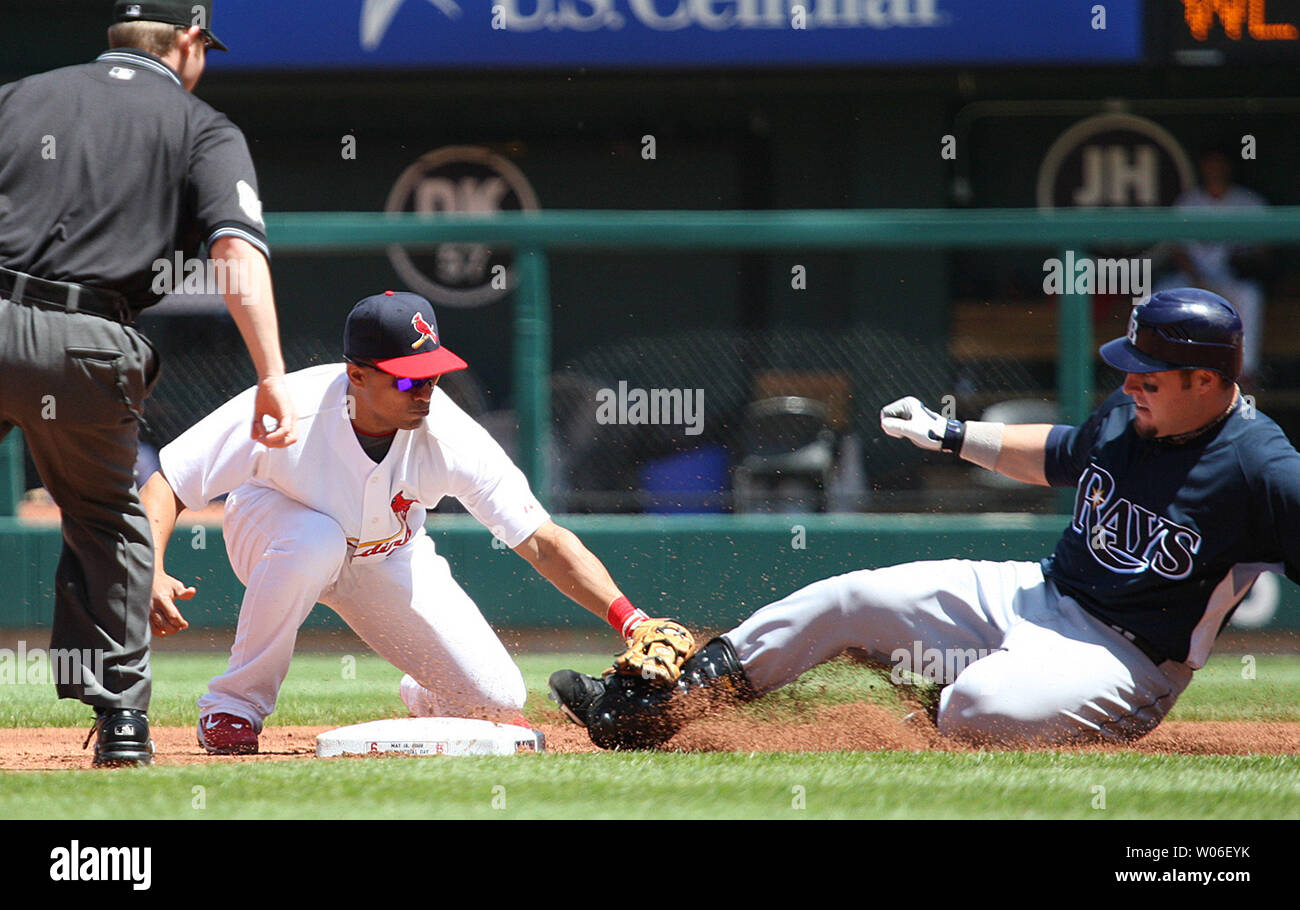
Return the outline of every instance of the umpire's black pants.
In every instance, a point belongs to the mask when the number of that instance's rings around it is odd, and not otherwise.
[[[57,696],[108,708],[148,708],[151,690],[149,617],[153,569],[152,537],[133,476],[142,406],[158,374],[158,358],[151,344],[134,328],[94,315],[41,308],[0,298],[0,439],[15,425],[21,428],[42,480],[62,514],[63,549],[56,573],[51,656],[80,652],[80,672],[69,672],[67,662],[50,660],[63,670],[56,675]]]

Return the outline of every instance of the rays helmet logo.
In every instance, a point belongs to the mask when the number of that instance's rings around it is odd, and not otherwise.
[[[1085,470],[1078,483],[1072,528],[1085,537],[1088,550],[1099,565],[1119,574],[1138,574],[1149,570],[1174,581],[1188,577],[1194,568],[1194,556],[1200,549],[1202,536],[1194,530],[1176,523],[1116,494],[1116,482],[1111,474],[1094,463]]]
[[[1137,341],[1138,323],[1138,307],[1135,306],[1130,314],[1127,331],[1127,340],[1132,344],[1136,346]]]
[[[523,173],[510,160],[483,147],[449,146],[424,154],[400,175],[386,200],[385,211],[430,214],[488,214],[513,211],[538,211],[538,199]],[[510,251],[472,243],[441,243],[430,252],[409,250],[399,245],[388,246],[389,260],[407,286],[435,303],[462,308],[482,306],[504,297],[515,285],[513,257]]]

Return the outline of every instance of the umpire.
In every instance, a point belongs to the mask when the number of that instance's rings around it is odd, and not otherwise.
[[[108,50],[92,62],[40,74],[0,87],[0,437],[20,426],[39,473],[62,515],[63,549],[57,570],[51,644],[59,698],[77,698],[95,709],[95,765],[149,764],[153,753],[146,714],[151,692],[149,611],[153,576],[152,537],[133,478],[142,406],[160,371],[156,351],[132,321],[168,289],[158,280],[163,263],[191,262],[206,242],[210,263],[241,279],[224,285],[223,294],[260,377],[250,432],[268,447],[295,441],[295,416],[287,394],[256,177],[243,135],[229,120],[191,94],[204,69],[208,49],[227,49],[211,32],[211,0],[142,0],[114,3]]]

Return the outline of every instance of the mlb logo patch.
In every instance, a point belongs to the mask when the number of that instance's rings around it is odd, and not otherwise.
[[[114,66],[109,71],[108,76],[122,80],[129,80],[134,77],[135,71],[128,68]]]
[[[138,18],[141,14],[141,6],[138,4],[130,4],[125,8],[124,15],[128,17]]]

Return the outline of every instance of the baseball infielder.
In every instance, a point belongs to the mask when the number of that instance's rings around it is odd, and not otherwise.
[[[600,561],[571,533],[554,524],[497,442],[435,386],[440,375],[467,365],[440,343],[432,306],[417,294],[387,292],[359,301],[347,320],[344,349],[348,364],[323,365],[287,376],[299,418],[299,440],[287,448],[271,450],[249,438],[245,424],[251,389],[217,409],[160,451],[161,467],[141,491],[157,550],[152,619],[154,632],[164,636],[188,627],[175,603],[196,593],[164,571],[165,549],[181,507],[199,508],[227,492],[223,529],[230,564],[246,587],[228,667],[199,701],[198,742],[212,753],[251,753],[289,667],[298,628],[318,601],[334,609],[375,651],[405,672],[400,696],[413,714],[519,722],[526,691],[520,673],[476,606],[458,585],[424,529],[426,510],[450,495],[567,596],[611,622],[632,643],[630,660],[648,676],[677,674],[681,659],[665,653],[661,637],[679,635],[676,623],[649,620],[623,596]]]
[[[1244,402],[1234,382],[1242,363],[1242,324],[1229,302],[1211,292],[1185,288],[1156,293],[1134,309],[1127,335],[1101,347],[1102,358],[1127,374],[1122,390],[1111,395],[1082,426],[1021,426],[944,420],[911,397],[887,405],[880,414],[883,431],[926,449],[945,451],[1025,482],[1077,487],[1073,516],[1052,555],[1040,562],[923,562],[854,572],[814,583],[760,610],[686,661],[676,687],[655,687],[627,677],[598,680],[565,670],[552,675],[554,698],[605,747],[647,747],[664,743],[689,719],[719,699],[757,697],[792,682],[808,669],[851,649],[942,683],[936,718],[940,732],[976,743],[1047,744],[1131,740],[1149,732],[1161,721],[1209,655],[1213,642],[1262,570],[1274,569],[1300,580],[1300,456],[1275,423]]]

